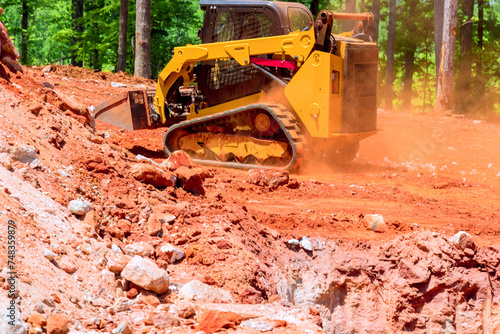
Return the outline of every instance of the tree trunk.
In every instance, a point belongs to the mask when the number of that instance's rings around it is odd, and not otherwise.
[[[386,78],[385,107],[386,110],[392,110],[393,106],[393,91],[394,73],[394,69],[395,37],[396,10],[396,0],[390,0],[389,7],[389,20],[388,33],[387,56]]]
[[[434,35],[435,47],[436,81],[436,85],[438,80],[441,54],[442,41],[443,33],[443,29],[444,7],[444,0],[434,0]]]
[[[315,19],[319,12],[319,6],[320,0],[311,0],[310,6],[310,10],[313,15],[313,16]]]
[[[29,10],[27,0],[23,0],[22,3],[22,10],[21,8],[22,13],[21,26],[22,29],[21,34],[21,52],[20,63],[24,65],[28,64],[28,26]]]
[[[135,69],[134,75],[139,77],[150,78],[150,40],[151,34],[150,29],[151,13],[151,0],[137,0],[136,5],[136,30]]]
[[[345,12],[350,13],[355,13],[356,11],[356,0],[346,0],[345,5]],[[353,29],[355,22],[356,21],[349,20],[345,20],[344,23],[344,31],[350,31]]]
[[[484,0],[478,0],[478,28],[477,26],[478,45],[479,51],[477,57],[477,64],[476,75],[477,79],[476,96],[479,100],[485,93],[485,81],[483,78],[482,53],[483,49],[484,31]]]
[[[375,42],[378,42],[379,32],[380,11],[380,0],[373,0],[373,9],[372,9],[374,16],[372,33],[372,37]]]
[[[464,15],[464,21],[461,26],[460,33],[460,53],[461,57],[459,67],[457,87],[457,99],[456,108],[458,113],[467,113],[466,101],[471,95],[472,67],[472,51],[473,29],[473,21],[472,21],[474,9],[474,0],[463,0],[462,5],[462,11]]]
[[[412,38],[408,42],[409,44],[406,49],[404,53],[405,57],[404,67],[403,84],[403,110],[407,111],[411,111],[412,107],[412,90],[414,67],[416,45]],[[418,1],[414,0],[406,0],[409,5],[409,13],[406,25],[408,30],[412,35],[417,29],[416,24],[415,24],[417,8]]]
[[[83,31],[83,26],[80,21],[83,16],[84,8],[83,9],[84,0],[72,0],[73,11],[72,14],[72,22],[73,30],[75,35],[72,39],[72,47],[78,44],[80,36]],[[77,61],[77,57],[76,50],[74,50],[71,56],[71,64],[74,66],[83,66],[82,60]]]
[[[454,63],[454,56],[456,40],[457,26],[457,0],[445,0],[443,26],[443,31],[441,57],[441,61],[439,69],[439,74],[436,95],[436,101],[434,109],[437,114],[442,114],[451,110],[453,105],[453,85]]]
[[[118,54],[117,72],[118,71],[126,72],[127,42],[127,38],[128,16],[128,0],[120,0],[120,8],[119,31]]]

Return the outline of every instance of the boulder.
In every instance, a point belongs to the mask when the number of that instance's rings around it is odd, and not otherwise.
[[[46,318],[41,314],[37,312],[35,312],[28,318],[27,322],[33,325],[34,326],[42,327],[46,326],[47,322]]]
[[[24,163],[28,163],[36,162],[38,159],[37,155],[36,150],[33,146],[27,145],[16,145],[12,146],[0,146],[0,152],[4,153],[8,153],[12,160],[17,161]]]
[[[89,202],[83,199],[79,198],[80,199],[73,200],[69,202],[68,206],[68,210],[72,213],[76,215],[83,215],[93,210],[92,204]]]
[[[139,163],[132,165],[131,174],[136,180],[144,183],[153,185],[153,186],[161,188],[168,187],[175,185],[176,181],[176,176],[172,173],[170,171],[166,171],[158,167],[149,164],[143,163]]]
[[[127,255],[132,256],[138,255],[139,256],[146,257],[150,255],[154,252],[154,248],[150,245],[144,241],[140,241],[142,242],[129,244],[124,247],[124,251]]]
[[[123,321],[111,332],[114,334],[132,334],[132,327],[131,323],[127,321]]]
[[[181,288],[178,294],[179,298],[198,302],[213,303],[233,303],[234,301],[229,291],[224,290],[217,288],[212,287],[197,280],[193,280],[188,283]]]
[[[139,286],[147,290],[153,291],[158,294],[161,294],[168,291],[169,283],[169,278],[167,272],[157,267],[155,263],[149,260],[136,255],[132,259],[122,271],[121,276]]]
[[[5,153],[0,153],[0,164],[8,170],[12,169],[13,160],[12,159],[9,154]]]
[[[153,236],[157,235],[162,229],[162,224],[161,222],[155,214],[151,214],[146,223],[145,226],[146,231],[148,235]]]
[[[170,264],[180,261],[184,258],[185,258],[185,253],[176,247],[171,244],[167,243],[165,244],[164,244],[156,250],[156,255],[159,260],[163,260]]]
[[[476,249],[476,245],[471,235],[464,231],[461,231],[454,235],[454,236],[452,240],[453,245],[458,249],[463,250],[469,249],[473,251],[477,250]]]
[[[47,322],[47,334],[65,334],[69,332],[69,325],[70,321],[68,317],[62,314],[55,314],[50,317]]]
[[[56,256],[56,254],[50,250],[46,249],[44,249],[44,254],[43,252],[44,257],[50,261],[54,260]]]
[[[368,214],[364,216],[363,220],[367,229],[372,231],[381,233],[387,231],[387,226],[382,215],[378,214]]]
[[[192,160],[192,159],[185,151],[179,150],[170,154],[169,158],[163,161],[160,166],[165,169],[172,171],[174,171],[183,166],[186,167],[190,168],[195,167],[195,165]]]
[[[203,181],[200,175],[194,171],[184,166],[182,166],[175,170],[175,172],[179,183],[182,188],[187,191],[197,196],[200,195],[205,195],[205,190],[203,186]]]
[[[312,245],[312,243],[309,238],[305,237],[303,237],[300,242],[300,244],[304,250],[311,252],[313,250]]]
[[[194,303],[188,300],[178,300],[175,306],[176,306],[177,312],[176,312],[179,317],[186,319],[192,316],[196,313]]]
[[[66,272],[70,274],[72,274],[76,272],[78,268],[76,264],[67,256],[63,256],[57,263],[59,267],[60,268]]]
[[[131,259],[129,256],[123,254],[117,253],[113,251],[109,251],[106,255],[107,263],[107,269],[112,272],[119,275],[126,266]]]
[[[269,188],[270,190],[274,190],[281,186],[287,185],[289,181],[289,175],[288,171],[283,170],[265,169],[253,169],[249,171],[249,182],[256,185]]]
[[[165,312],[161,312],[153,317],[152,321],[155,328],[159,329],[163,329],[167,328],[180,326],[182,323],[180,319],[173,315]]]

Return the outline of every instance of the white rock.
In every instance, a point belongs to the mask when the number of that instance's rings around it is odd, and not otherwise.
[[[452,240],[453,245],[458,249],[463,250],[468,248],[469,249],[475,250],[476,246],[471,235],[468,233],[464,231],[459,231],[459,232],[455,234]]]
[[[128,256],[123,254],[117,253],[113,251],[109,251],[106,255],[107,262],[107,266],[108,270],[114,273],[120,274],[126,266],[130,260],[131,258]]]
[[[58,172],[61,176],[66,177],[70,177],[70,174],[69,174],[65,171],[61,169],[58,169]]]
[[[197,280],[193,280],[188,283],[181,288],[178,295],[179,299],[184,299],[191,300],[199,302],[216,303],[232,303],[234,302],[229,291],[224,290],[217,288],[212,287]]]
[[[124,247],[124,251],[126,255],[133,256],[137,256],[135,255],[146,257],[152,254],[154,250],[154,248],[150,245],[142,241],[140,241],[142,242],[129,244]]]
[[[174,263],[181,260],[185,257],[185,253],[171,244],[168,243],[160,247],[160,249],[156,251],[157,255],[157,257],[161,258],[165,258],[169,263]]]
[[[303,237],[300,242],[300,244],[304,250],[311,251],[313,250],[312,245],[312,243],[309,238],[305,237]]]
[[[68,210],[72,213],[76,215],[83,215],[91,211],[92,211],[93,208],[91,203],[83,199],[79,198],[80,199],[70,201],[68,205]]]
[[[116,313],[117,312],[121,312],[126,311],[129,307],[129,302],[127,298],[123,297],[121,297],[114,303],[113,307]]]
[[[162,223],[169,224],[175,221],[176,217],[175,215],[169,214],[165,214],[157,216],[158,220]]]
[[[45,258],[46,258],[50,261],[54,260],[56,256],[56,254],[50,250],[46,249],[44,249],[44,253],[43,254]]]
[[[132,325],[127,321],[123,321],[111,332],[114,334],[132,334],[132,330],[131,329]]]
[[[287,245],[292,248],[300,246],[300,241],[296,239],[291,239],[287,241]]]
[[[367,228],[376,232],[383,232],[387,230],[387,226],[382,215],[378,214],[366,214],[364,218],[365,223]]]
[[[261,332],[264,332],[271,331],[276,327],[276,323],[272,321],[252,319],[252,320],[243,321],[240,325],[242,327],[249,327],[253,329],[255,329]]]
[[[167,272],[157,267],[155,263],[149,260],[136,255],[132,259],[122,271],[121,276],[130,281],[143,288],[154,292],[158,294],[161,294],[167,291],[169,286],[169,278]]]
[[[18,161],[24,163],[31,163],[38,159],[37,157],[36,150],[35,148],[29,145],[17,145],[9,147],[8,152],[10,156],[14,161]]]
[[[120,247],[113,243],[111,247],[111,251],[112,250],[117,253],[123,254],[123,252]]]

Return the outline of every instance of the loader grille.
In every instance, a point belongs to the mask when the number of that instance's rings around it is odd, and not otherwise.
[[[258,38],[270,36],[271,33],[272,23],[271,19],[264,13],[257,13],[253,12],[235,12],[237,13],[223,12],[218,14],[215,20],[211,43],[235,40]]]
[[[215,90],[223,88],[227,86],[233,85],[250,80],[252,80],[253,76],[258,72],[254,67],[248,66],[241,66],[236,60],[232,59],[230,60],[217,60],[214,65],[209,71],[206,84],[211,90]]]

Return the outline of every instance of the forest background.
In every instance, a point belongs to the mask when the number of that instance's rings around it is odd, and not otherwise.
[[[441,54],[443,22],[450,18],[445,11],[450,2],[456,9],[456,16],[451,15],[454,28],[451,32],[455,38],[454,53],[453,90],[453,103],[451,107],[455,113],[486,119],[500,119],[500,1],[470,0],[298,0],[311,9],[314,16],[323,8],[339,12],[372,12],[376,15],[372,38],[378,42],[380,51],[379,76],[379,106],[388,109],[410,112],[433,112],[436,101],[437,81]],[[21,56],[22,65],[70,64],[105,71],[116,71],[120,68],[130,73],[134,73],[133,39],[136,27],[136,0],[4,0],[1,5],[5,10],[1,18],[5,24]],[[151,5],[151,48],[150,69],[151,77],[155,78],[167,63],[175,46],[200,43],[196,33],[202,24],[203,14],[197,0],[152,0]],[[126,53],[122,52],[120,66],[118,46],[119,42],[120,8],[126,5]]]

